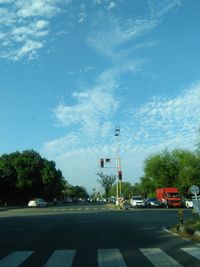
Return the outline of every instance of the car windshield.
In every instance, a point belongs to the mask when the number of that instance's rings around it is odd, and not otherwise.
[[[172,198],[178,198],[179,196],[179,194],[177,193],[167,193],[167,197]]]
[[[139,196],[135,197],[131,198],[134,200],[141,200],[143,199]]]

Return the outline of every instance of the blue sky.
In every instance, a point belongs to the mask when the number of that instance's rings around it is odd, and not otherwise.
[[[0,0],[0,154],[33,149],[49,160],[54,160],[66,179],[73,185],[84,185],[89,191],[98,186],[96,173],[100,171],[98,163],[99,158],[114,158],[116,150],[114,132],[116,126],[120,126],[120,154],[122,161],[123,179],[132,183],[138,182],[143,173],[143,162],[150,154],[162,151],[163,149],[186,148],[194,150],[197,139],[197,132],[200,125],[200,7],[200,1],[177,0],[56,0]],[[105,173],[113,171],[115,169],[104,169]]]

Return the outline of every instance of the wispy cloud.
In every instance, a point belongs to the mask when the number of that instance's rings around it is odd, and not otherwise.
[[[156,1],[149,1],[149,14],[144,14],[143,16],[137,17],[132,16],[126,19],[121,19],[123,18],[112,16],[105,16],[101,14],[98,21],[101,21],[101,28],[95,27],[94,31],[88,39],[88,44],[95,49],[100,53],[111,60],[116,67],[116,65],[120,66],[129,64],[134,62],[137,66],[138,61],[135,57],[134,51],[140,48],[146,49],[151,47],[157,45],[158,41],[156,40],[149,40],[148,42],[144,43],[140,41],[139,37],[146,35],[159,26],[163,19],[169,11],[176,7],[180,7],[182,1],[174,0],[167,0],[160,3]],[[115,7],[116,5],[114,1],[110,1],[108,7],[111,8]],[[141,57],[140,62],[141,64]]]
[[[156,2],[149,2],[150,9],[150,13],[143,17],[137,18],[132,17],[124,20],[119,17],[109,16],[100,15],[96,19],[96,23],[91,34],[87,39],[87,44],[103,56],[105,57],[109,64],[108,69],[99,74],[93,86],[87,87],[71,94],[74,104],[64,103],[60,103],[54,110],[54,115],[57,123],[67,129],[70,129],[71,133],[60,139],[47,142],[44,147],[44,153],[55,155],[58,162],[62,165],[62,169],[73,166],[75,169],[78,161],[81,165],[81,160],[85,161],[88,168],[86,173],[97,170],[97,159],[101,156],[110,156],[115,154],[114,138],[112,133],[115,126],[113,121],[117,122],[118,112],[125,109],[121,105],[120,98],[116,98],[116,93],[119,88],[118,82],[119,82],[121,74],[128,71],[135,72],[145,63],[145,58],[135,58],[135,52],[141,49],[148,49],[157,45],[159,41],[151,40],[147,42],[141,41],[139,37],[149,33],[158,26],[167,12],[177,6],[177,1],[165,1],[165,5],[156,5]],[[200,99],[199,83],[197,83],[175,98],[168,99],[152,98],[143,106],[136,110],[133,107],[125,120],[120,122],[122,132],[121,137],[121,147],[123,159],[126,164],[126,172],[125,174],[127,178],[133,176],[133,163],[137,164],[137,175],[141,171],[144,157],[151,153],[168,146],[173,147],[187,139],[190,136],[194,137],[195,127],[190,128],[189,124],[200,122],[197,118],[199,112],[200,102],[196,99]],[[107,1],[93,0],[92,3],[96,6],[107,3],[107,8],[113,1]],[[66,73],[72,75],[72,71]],[[85,160],[85,154],[89,161]],[[79,166],[84,169],[86,166]],[[197,111],[193,112],[196,107]],[[73,173],[72,168],[69,170]]]
[[[78,23],[79,21],[79,23],[83,23],[86,19],[87,17],[86,12],[85,8],[86,10],[86,8],[85,4],[81,4],[80,8],[79,17]]]
[[[129,19],[125,21],[121,21],[119,18],[109,17],[104,20],[110,20],[105,22],[108,26],[102,30],[95,32],[92,36],[88,38],[88,43],[90,45],[101,53],[108,57],[115,62],[119,60],[119,51],[121,54],[120,59],[125,58],[126,60],[126,50],[122,50],[122,45],[134,40],[141,35],[153,29],[157,25],[157,21],[150,19]]]
[[[96,67],[93,66],[87,66],[83,68],[79,68],[79,69],[75,71],[76,70],[67,70],[65,73],[70,76],[72,75],[79,74],[85,74],[91,71]]]
[[[165,99],[156,97],[153,98],[136,111],[132,111],[133,113],[132,118],[132,122],[129,120],[130,125],[132,125],[134,132],[132,139],[134,142],[139,143],[146,139],[146,143],[156,144],[154,143],[159,142],[166,144],[175,145],[185,144],[186,140],[190,141],[188,144],[194,145],[194,139],[196,135],[197,129],[199,128],[200,122],[199,111],[200,113],[200,83],[198,82],[186,89],[178,96],[174,98]]]
[[[113,93],[113,89],[117,86],[115,79],[109,72],[104,72],[99,78],[96,85],[91,89],[75,92],[71,96],[76,100],[77,104],[71,105],[59,104],[57,108],[53,110],[57,120],[61,125],[66,126],[73,125],[73,124],[81,126],[84,131],[90,135],[98,132],[102,132],[103,127],[105,132],[105,122],[113,116],[111,115],[115,113],[118,106],[118,102],[115,98]]]
[[[182,5],[183,1],[184,0],[165,0],[158,2],[159,1],[150,0],[148,1],[149,5],[150,11],[151,16],[155,18],[155,17],[160,19],[161,18],[167,13],[171,10],[176,7],[180,7]]]
[[[115,8],[116,6],[115,2],[111,1],[107,7],[107,11],[108,10]]]
[[[132,116],[129,112],[130,119],[121,124],[120,147],[123,164],[127,164],[124,170],[124,174],[127,180],[136,181],[142,174],[142,168],[144,159],[153,153],[161,151],[166,148],[171,149],[179,147],[189,149],[193,149],[195,145],[195,141],[200,123],[200,83],[198,82],[189,87],[173,98],[164,99],[158,98],[153,98],[136,110],[132,108]],[[98,159],[101,157],[115,157],[114,125],[108,120],[103,121],[109,113],[115,112],[115,102],[110,101],[103,103],[99,103],[106,95],[100,94],[95,91],[93,92],[79,92],[74,95],[78,100],[78,104],[69,110],[67,106],[63,106],[63,113],[57,110],[60,115],[59,121],[64,123],[66,126],[75,121],[81,124],[85,124],[91,130],[91,123],[97,122],[94,128],[100,130],[94,133],[94,139],[91,139],[91,133],[87,132],[80,128],[62,138],[48,142],[44,146],[42,152],[56,159],[62,169],[69,168],[71,173],[76,176],[73,170],[72,166],[76,166],[77,162],[81,162],[81,158],[85,159],[85,165],[79,167],[84,169],[85,173],[91,176],[92,172],[95,174],[98,170]],[[90,112],[95,114],[91,119],[89,117]],[[93,97],[100,99],[93,102]],[[91,179],[87,185],[91,184]],[[104,111],[104,115],[100,110]],[[87,119],[91,121],[87,123]],[[106,140],[105,144],[102,140]]]

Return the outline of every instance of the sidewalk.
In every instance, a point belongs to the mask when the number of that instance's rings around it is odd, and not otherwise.
[[[7,210],[7,207],[0,207],[0,211],[3,211]]]

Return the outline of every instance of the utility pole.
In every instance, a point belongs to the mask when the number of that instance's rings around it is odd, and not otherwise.
[[[100,161],[100,168],[114,168],[116,171],[116,205],[119,205],[119,197],[121,197],[122,189],[122,178],[121,163],[121,159],[119,155],[119,149],[120,145],[119,141],[120,133],[120,128],[118,127],[115,128],[115,133],[114,135],[116,139],[116,158],[101,158]],[[112,163],[112,159],[113,161],[113,165],[109,166],[106,165]],[[114,159],[115,161],[115,166],[114,163]]]
[[[118,127],[115,128],[116,145],[116,205],[119,205],[118,201],[119,203],[119,173],[120,169],[119,169],[121,166],[119,158],[119,144],[120,128]],[[121,191],[121,186],[120,189]],[[121,192],[120,193],[121,195]]]

